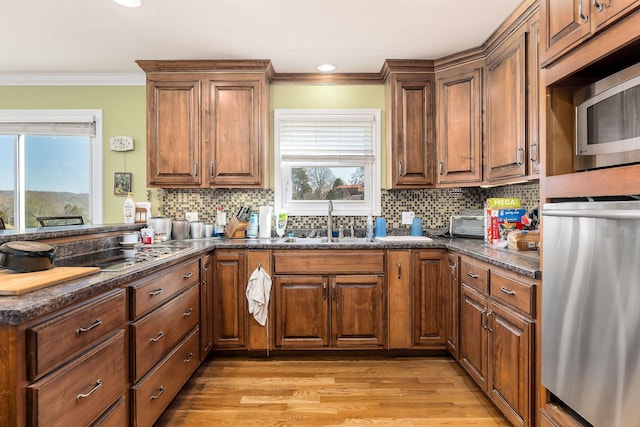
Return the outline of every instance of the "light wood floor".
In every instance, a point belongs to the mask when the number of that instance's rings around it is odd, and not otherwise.
[[[356,358],[323,357],[310,359],[273,358],[267,359],[207,359],[156,424],[160,426],[186,425],[191,426],[356,426],[368,425],[401,427],[408,426],[509,426],[507,422],[456,362],[452,359],[444,357],[404,358]]]

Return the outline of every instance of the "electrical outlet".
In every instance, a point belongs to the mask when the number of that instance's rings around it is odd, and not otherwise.
[[[115,136],[110,138],[109,142],[111,151],[132,151],[134,148],[134,142],[132,137],[126,136]]]
[[[402,222],[400,222],[404,225],[411,225],[415,216],[414,212],[408,211],[410,212],[402,212]]]
[[[198,219],[198,212],[186,212],[185,215],[186,220],[189,221],[197,221]]]

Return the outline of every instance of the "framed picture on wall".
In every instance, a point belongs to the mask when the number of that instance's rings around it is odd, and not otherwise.
[[[119,196],[126,196],[131,191],[132,173],[124,172],[115,172],[114,177],[114,195]]]

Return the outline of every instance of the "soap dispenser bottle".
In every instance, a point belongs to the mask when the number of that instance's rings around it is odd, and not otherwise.
[[[135,220],[135,203],[132,198],[132,194],[133,193],[129,192],[123,206],[124,220],[124,224],[134,224]]]

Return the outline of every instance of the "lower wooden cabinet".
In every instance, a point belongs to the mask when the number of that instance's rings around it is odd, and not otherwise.
[[[237,350],[247,348],[247,323],[248,313],[245,293],[246,287],[245,251],[219,250],[213,254],[213,284],[212,288],[213,294],[213,349],[225,349]]]
[[[489,294],[482,293],[474,286],[467,284],[463,270],[461,278],[462,282],[460,290],[460,328],[459,361],[475,381],[480,385],[514,426],[531,426],[533,421],[535,364],[534,351],[534,337],[535,313],[525,314],[533,307],[520,305],[520,308],[503,303],[504,299],[502,294],[514,297],[514,301],[533,301],[536,289],[536,283],[530,284],[508,277],[497,268],[495,273],[483,263],[480,268],[486,267],[491,286]],[[494,296],[494,281],[500,285]]]
[[[204,360],[213,347],[213,315],[214,311],[213,304],[213,255],[205,255],[200,262],[200,279],[201,277],[200,287],[200,359]]]
[[[386,344],[385,319],[384,253],[379,251],[338,251],[334,252],[320,251],[282,251],[274,254],[274,269],[276,273],[274,280],[275,296],[274,306],[275,318],[275,348],[369,348],[384,348]]]
[[[446,275],[446,252],[439,250],[420,250],[413,253],[413,289],[412,293],[413,309],[413,347],[440,349],[446,349],[445,332],[445,300],[443,291],[443,282]]]
[[[443,289],[444,287],[445,311],[445,337],[448,350],[458,360],[459,340],[460,329],[459,324],[460,303],[459,260],[459,256],[454,253],[449,253],[447,257],[447,264],[448,268],[444,280]]]
[[[291,348],[375,348],[384,346],[384,283],[382,275],[338,275],[336,276],[279,276],[275,278],[276,347]]]

